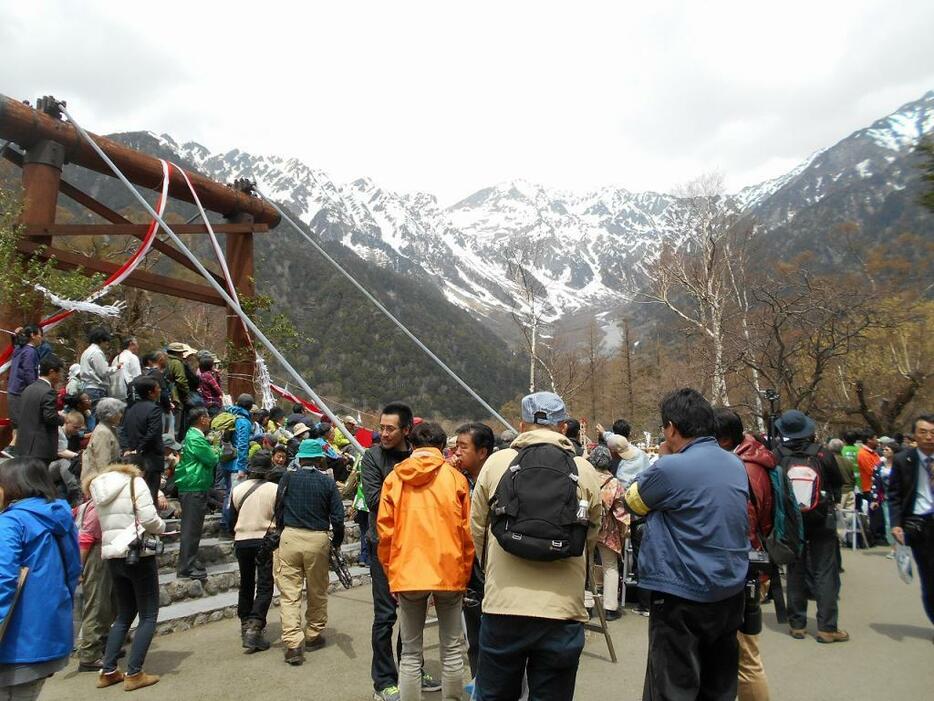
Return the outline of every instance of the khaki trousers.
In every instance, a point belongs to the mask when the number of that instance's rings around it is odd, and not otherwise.
[[[769,701],[770,698],[767,679],[759,652],[758,635],[747,635],[737,631],[739,646],[738,701]]]
[[[83,604],[81,634],[77,647],[79,659],[85,662],[92,662],[103,656],[105,642],[116,614],[111,575],[108,568],[101,558],[101,546],[98,542],[90,550],[84,567],[82,579]]]
[[[327,532],[287,527],[282,532],[275,565],[275,579],[280,592],[280,614],[283,642],[287,648],[301,648],[306,642],[316,642],[327,623],[327,593],[329,581],[329,538]],[[302,587],[306,587],[306,603],[304,628],[301,617]]]

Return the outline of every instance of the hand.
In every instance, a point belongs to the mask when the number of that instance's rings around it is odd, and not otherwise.
[[[603,425],[598,422],[598,423],[594,424],[598,434],[598,437],[603,435],[605,432]]]
[[[158,510],[163,511],[168,508],[168,502],[165,496],[162,492],[159,492],[157,496],[157,504]]]
[[[899,544],[905,545],[904,536],[904,530],[900,527],[895,527],[891,529],[892,535]]]
[[[879,508],[879,504],[875,502],[872,502],[870,506],[870,510],[876,510]]]

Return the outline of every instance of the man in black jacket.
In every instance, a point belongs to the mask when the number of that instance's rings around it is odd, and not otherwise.
[[[374,620],[372,626],[372,657],[371,672],[377,701],[399,701],[398,672],[392,649],[392,632],[397,619],[396,604],[390,593],[388,580],[378,558],[376,526],[382,485],[385,479],[398,463],[409,457],[412,451],[408,439],[413,423],[412,409],[405,404],[396,402],[386,405],[381,414],[379,427],[380,442],[367,450],[361,462],[361,475],[363,491],[369,514],[368,542],[374,612]]]
[[[134,463],[138,465],[149,488],[155,504],[165,463],[163,439],[163,413],[158,403],[161,390],[156,380],[148,377],[139,377],[134,384],[140,399],[127,409],[122,426],[126,430],[127,444]]]
[[[780,468],[787,472],[791,466],[808,466],[818,474],[821,485],[821,493],[818,506],[803,513],[805,546],[799,558],[787,567],[787,605],[791,637],[803,640],[806,636],[808,590],[816,600],[818,629],[817,640],[822,643],[845,642],[849,639],[848,632],[838,629],[838,602],[840,586],[839,566],[840,559],[835,517],[835,504],[839,502],[842,480],[834,458],[814,442],[815,422],[800,411],[788,410],[776,421],[775,426],[781,438],[776,454]]]
[[[24,390],[20,398],[19,419],[16,452],[17,456],[38,458],[49,464],[56,459],[58,451],[58,429],[65,422],[57,411],[55,387],[61,382],[64,372],[64,364],[55,354],[49,354],[39,362],[39,378]]]
[[[892,535],[901,544],[910,546],[916,562],[921,586],[923,604],[929,620],[934,624],[934,414],[923,414],[915,420],[913,429],[918,448],[901,451],[894,459],[886,493],[892,527]]]

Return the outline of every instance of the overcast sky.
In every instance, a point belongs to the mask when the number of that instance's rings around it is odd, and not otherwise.
[[[366,175],[392,190],[433,192],[446,204],[500,181],[518,178],[579,191],[611,185],[637,190],[667,190],[705,171],[721,170],[731,190],[782,174],[815,150],[831,144],[934,88],[934,1],[695,2],[349,2],[100,2],[0,0],[0,93],[23,100],[48,93],[66,101],[78,122],[99,133],[147,129],[203,144],[213,151],[241,150],[297,157],[343,181]]]

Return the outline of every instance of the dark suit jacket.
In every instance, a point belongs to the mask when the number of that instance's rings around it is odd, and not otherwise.
[[[892,526],[904,527],[904,518],[913,515],[917,486],[919,463],[917,449],[911,448],[903,451],[895,456],[886,491],[886,500],[889,506],[890,520]]]
[[[127,444],[130,449],[137,451],[136,462],[144,472],[162,472],[164,468],[164,448],[162,439],[163,419],[162,409],[155,403],[149,400],[143,400],[135,403],[126,411],[123,423],[127,438]]]
[[[56,459],[58,452],[58,429],[64,422],[56,409],[56,391],[44,380],[40,379],[27,387],[22,393],[20,403],[20,416],[17,435],[16,452],[18,456],[35,457],[48,462]]]

